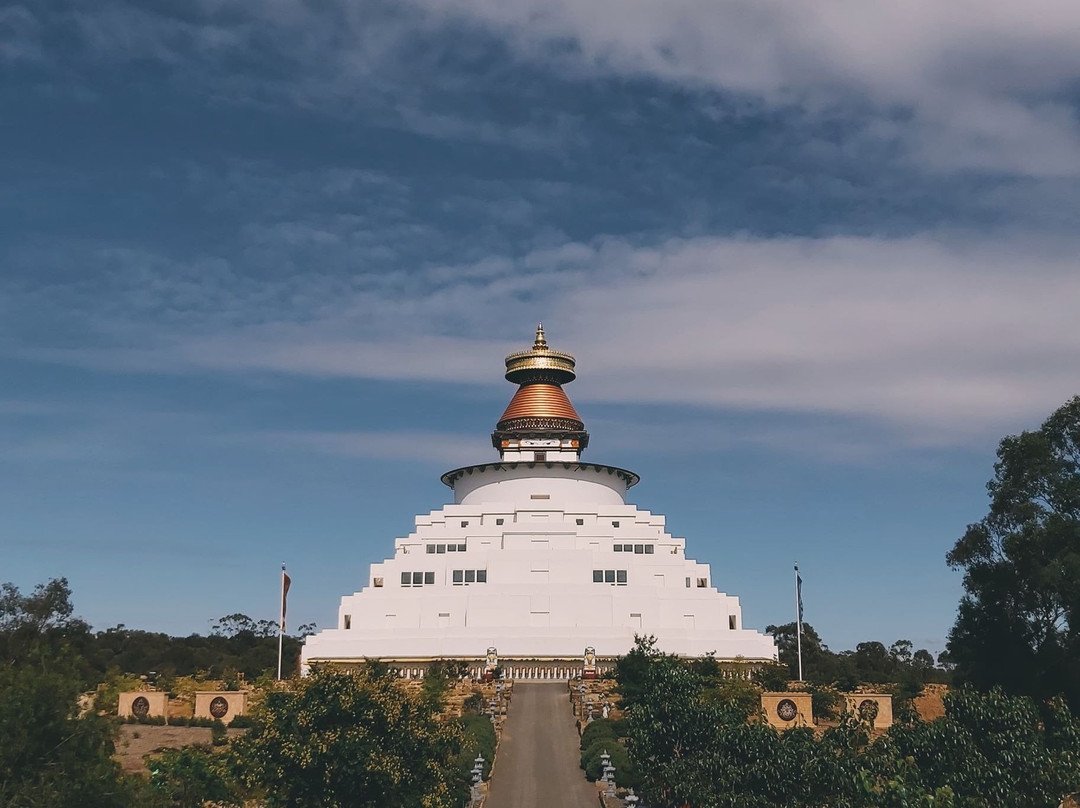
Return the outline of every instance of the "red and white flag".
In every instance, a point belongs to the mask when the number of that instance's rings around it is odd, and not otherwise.
[[[285,566],[282,564],[282,584],[281,607],[281,629],[283,633],[285,629],[285,623],[287,600],[287,596],[291,583],[291,579],[285,570]]]

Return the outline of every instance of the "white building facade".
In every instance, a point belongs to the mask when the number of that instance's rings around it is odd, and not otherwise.
[[[454,490],[454,503],[417,518],[415,532],[396,540],[394,556],[371,566],[365,587],[341,600],[337,626],[308,637],[301,656],[304,670],[314,663],[350,664],[373,658],[391,662],[407,675],[420,675],[427,662],[438,658],[471,661],[481,671],[488,649],[496,649],[502,669],[515,678],[564,678],[580,671],[585,648],[592,648],[602,664],[630,650],[636,635],[655,635],[660,650],[691,657],[714,653],[718,659],[762,662],[777,659],[773,638],[743,627],[739,598],[717,591],[709,565],[685,557],[685,541],[666,532],[664,518],[626,503],[627,492],[639,479],[630,471],[580,460],[589,436],[561,387],[574,378],[574,358],[549,349],[541,327],[532,349],[507,356],[506,378],[520,386],[492,436],[500,460],[448,471],[441,480]]]

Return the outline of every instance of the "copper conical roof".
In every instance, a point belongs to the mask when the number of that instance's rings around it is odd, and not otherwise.
[[[498,423],[493,439],[500,438],[508,433],[547,436],[567,436],[571,434],[583,438],[582,447],[587,441],[584,424],[563,390],[562,385],[576,378],[574,357],[567,353],[552,350],[547,343],[542,324],[538,324],[532,349],[512,353],[506,357],[506,379],[520,385]]]
[[[523,384],[516,392],[502,416],[501,421],[527,417],[544,417],[569,419],[580,422],[580,418],[565,393],[559,385],[543,383]]]

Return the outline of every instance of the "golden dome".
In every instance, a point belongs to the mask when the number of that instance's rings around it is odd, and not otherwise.
[[[572,381],[576,378],[575,367],[576,362],[574,357],[567,353],[552,350],[548,347],[542,324],[538,324],[533,347],[528,350],[511,353],[505,359],[506,370],[505,379],[515,383],[544,380],[556,384],[562,384]]]

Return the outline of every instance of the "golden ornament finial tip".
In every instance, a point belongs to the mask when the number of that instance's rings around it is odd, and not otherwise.
[[[546,339],[543,328],[542,322],[539,322],[537,328],[533,349],[539,349],[547,347]]]

